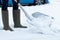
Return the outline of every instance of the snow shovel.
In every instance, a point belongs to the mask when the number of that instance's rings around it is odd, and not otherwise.
[[[32,16],[29,15],[23,8],[20,3],[20,7],[22,11],[23,11],[26,17],[28,18],[28,21],[27,21],[30,24],[36,26],[36,25],[34,25],[35,23],[33,23],[35,19],[36,22],[40,21],[41,22],[40,20],[44,20],[44,21],[47,21],[47,19],[52,21],[51,22],[52,22],[53,19],[54,19],[54,17],[51,17],[48,15],[39,12],[34,12],[34,13],[32,13]],[[48,25],[51,26],[51,23]],[[37,21],[37,20],[39,20]],[[40,18],[39,17],[40,17]],[[39,18],[39,19],[38,18]],[[46,19],[46,20],[45,19]],[[49,21],[48,21],[49,22]]]
[[[32,24],[32,29],[37,30],[38,30],[38,32],[42,30],[43,33],[45,29],[46,31],[46,28],[48,28],[52,31],[50,28],[52,23],[54,19],[54,17],[50,17],[50,16],[39,12],[35,12],[31,14],[33,15],[31,16],[25,11],[21,5],[20,3],[20,7],[22,11],[23,11],[25,15],[28,19],[27,23],[28,22],[31,26]],[[37,29],[34,29],[35,28]],[[42,29],[41,30],[41,28],[42,28]],[[36,30],[36,32],[37,32],[37,31]]]
[[[44,14],[43,14],[39,12],[36,12],[32,13],[32,16],[29,15],[29,13],[27,13],[21,5],[22,4],[19,5],[21,9],[24,13],[26,17],[30,20],[34,20],[33,19],[38,17],[38,16],[42,15],[49,16]]]
[[[21,5],[22,4],[19,4],[21,9],[24,13],[26,17],[30,20],[34,20],[32,19],[37,18],[42,15],[45,16],[49,17],[48,15],[38,12],[36,12],[32,13],[32,16],[29,15],[29,13],[27,13]],[[54,17],[52,17],[50,18],[54,19]]]

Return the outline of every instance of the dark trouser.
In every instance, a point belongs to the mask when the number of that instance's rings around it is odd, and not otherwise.
[[[8,4],[8,0],[2,0],[2,10],[7,10]],[[17,0],[17,4],[14,0],[12,0],[13,6],[13,10],[17,10],[18,8],[18,0]]]
[[[18,8],[18,2],[16,2],[13,0],[12,0],[13,4],[13,15],[14,27],[16,28],[20,28],[18,27],[23,28],[28,28],[26,27],[21,25],[20,22],[20,10]],[[8,17],[9,19],[8,14],[8,9],[7,11],[8,4],[8,0],[1,0],[3,1],[2,10],[2,17],[4,25],[4,29],[7,30],[8,30],[12,31],[11,27],[10,29],[8,22],[9,24],[9,20]],[[17,1],[18,1],[19,0],[17,0]]]
[[[2,18],[4,26],[4,28],[2,29],[7,30],[14,31],[12,30],[14,29],[10,28],[9,23],[9,19],[7,7],[8,7],[8,0],[2,0]],[[13,4],[13,10],[18,10],[18,3],[17,3],[13,0],[12,0]],[[17,14],[17,13],[16,12],[16,14]]]
[[[0,1],[0,6],[1,4],[1,0]]]

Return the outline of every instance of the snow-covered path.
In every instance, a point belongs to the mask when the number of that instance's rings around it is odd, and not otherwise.
[[[48,4],[37,6],[39,5],[35,6],[31,6],[29,7],[27,6],[23,7],[27,12],[27,14],[28,12],[31,17],[32,13],[36,12],[40,12],[50,16],[53,17],[54,17],[55,20],[54,21],[52,24],[53,24],[52,27],[52,28],[56,33],[48,35],[50,34],[35,33],[32,33],[28,31],[33,31],[28,28],[25,29],[21,28],[23,29],[19,28],[15,29],[13,26],[14,22],[13,24],[12,11],[11,12],[12,8],[13,7],[10,7],[8,8],[9,12],[9,21],[10,27],[11,27],[15,30],[13,32],[7,31],[2,30],[3,26],[1,16],[1,7],[0,10],[0,40],[60,40],[60,17],[59,19],[60,15],[60,3],[58,2],[56,3],[54,2],[55,3],[51,2],[52,3]],[[21,11],[21,24],[24,25],[29,26],[29,25],[26,20],[28,20],[25,16],[22,10]],[[35,29],[35,31],[36,31],[36,30]]]
[[[60,40],[60,33],[58,33],[55,35],[50,35],[38,34],[31,33],[24,31],[26,29],[20,30],[22,29],[17,29],[13,32],[1,30],[3,31],[0,31],[0,39],[3,40]]]

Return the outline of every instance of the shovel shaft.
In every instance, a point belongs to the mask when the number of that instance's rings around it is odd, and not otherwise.
[[[21,5],[20,3],[20,7],[22,11],[23,11],[26,17],[30,20],[32,20],[32,19],[29,14],[25,11]]]

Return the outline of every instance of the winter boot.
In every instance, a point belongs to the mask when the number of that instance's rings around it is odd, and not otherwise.
[[[7,30],[13,31],[9,26],[8,14],[8,11],[6,10],[2,10],[2,17],[4,28],[2,29]]]
[[[26,27],[21,25],[20,22],[20,10],[13,10],[13,15],[14,27],[17,28],[28,28]]]

